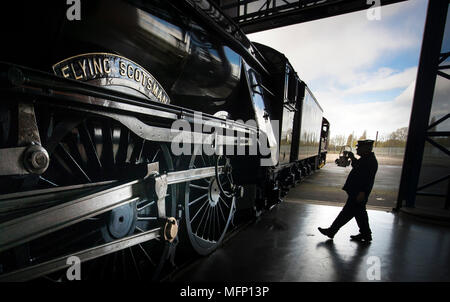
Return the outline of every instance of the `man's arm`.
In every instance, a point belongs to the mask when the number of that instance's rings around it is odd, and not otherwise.
[[[359,160],[355,158],[354,154],[352,153],[354,152],[350,152],[349,151],[348,156],[351,160],[351,164],[354,169],[358,164],[358,162]]]

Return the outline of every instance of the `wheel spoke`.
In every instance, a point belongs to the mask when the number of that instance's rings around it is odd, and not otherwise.
[[[88,166],[93,173],[94,176],[97,170],[98,172],[102,167],[96,148],[91,136],[87,125],[85,121],[84,121],[79,128],[80,140],[85,150],[87,158],[89,163]]]
[[[69,132],[67,136],[65,141],[67,149],[65,149],[69,152],[76,162],[80,164],[80,166],[84,164],[84,162],[82,159],[80,152],[78,148],[79,145],[77,141],[77,137],[78,135],[72,131],[73,132]]]
[[[208,205],[208,212],[204,225],[203,230],[203,234],[202,232],[203,236],[202,235],[203,239],[206,231],[206,226],[208,225],[211,209],[210,205],[209,207]]]
[[[118,150],[116,156],[116,163],[125,163],[127,158],[128,149],[129,143],[129,138],[130,134],[129,130],[125,127],[122,126],[120,129],[120,134],[119,145]]]
[[[211,225],[212,231],[211,236],[210,238],[214,239],[215,237],[215,229],[216,211],[216,207],[214,207],[212,208],[212,212],[213,216],[212,214]]]
[[[51,181],[41,176],[39,176],[39,179],[55,187],[58,187],[58,185]]]
[[[124,279],[127,279],[127,266],[125,260],[125,250],[121,250],[120,252],[121,256],[122,267],[123,271],[122,271],[124,275]]]
[[[156,266],[155,262],[153,261],[146,251],[142,246],[142,244],[138,244],[138,245],[146,257],[153,266]]]
[[[216,209],[217,223],[219,235],[220,235],[221,229],[220,219],[219,214],[219,208],[217,205]]]
[[[137,264],[135,258],[134,254],[132,250],[132,247],[130,247],[128,248],[131,255],[132,260],[136,271],[137,273],[138,279],[141,280],[141,277],[139,269]]]
[[[223,219],[226,224],[227,219],[226,221],[225,216],[222,209],[221,203],[220,202],[218,203],[219,209],[220,211]]]
[[[191,202],[190,201],[188,205],[191,206],[196,203],[200,200],[208,196],[207,192],[206,194],[203,195],[199,197]]]
[[[203,167],[207,167],[210,165],[207,165],[205,160],[204,157],[205,156],[200,156],[201,159],[203,163]]]
[[[157,217],[141,216],[137,216],[137,220],[140,221],[146,221],[157,220]]]
[[[190,210],[186,211],[186,223],[191,225],[188,229],[188,233],[191,243],[196,251],[201,254],[206,255],[216,248],[224,237],[230,223],[232,214],[231,207],[234,203],[234,197],[228,199],[219,192],[217,187],[219,184],[224,186],[224,190],[229,191],[233,186],[232,178],[221,172],[219,180],[214,177],[203,178],[190,183],[186,188],[190,190],[186,193],[185,206]],[[216,163],[214,156],[204,156],[197,154],[193,154],[191,158],[189,167],[192,169],[210,167],[214,167]],[[200,191],[207,192],[208,197],[201,206],[189,207],[195,203],[199,203],[197,199],[204,199],[205,195],[198,196]],[[222,161],[218,164],[223,165]]]
[[[209,206],[206,206],[201,219],[199,222],[199,224],[197,226],[195,233],[198,233],[198,231],[202,224],[204,218],[207,212],[208,212]],[[202,207],[202,209],[204,205],[208,205],[209,203],[209,201],[207,200]],[[200,211],[197,213],[198,214]]]
[[[119,256],[119,253],[115,252],[117,253],[114,253],[112,257],[113,257],[113,264],[116,264],[118,260],[117,260]],[[118,269],[117,265],[113,265],[113,274],[116,275],[118,274]]]
[[[230,208],[222,197],[219,195],[219,200],[222,201],[225,206],[229,209]]]
[[[145,139],[141,139],[140,137],[135,136],[134,139],[134,145],[132,153],[130,159],[130,163],[139,163],[142,156],[143,148],[144,150]]]
[[[195,188],[203,190],[207,190],[210,188],[198,185],[196,185],[191,183],[190,182],[189,187],[194,188]]]
[[[51,138],[49,138],[46,148],[49,154],[53,153],[54,150],[62,140],[67,134],[68,132],[76,127],[81,123],[82,119],[78,117],[65,117],[63,122],[61,122],[57,123],[53,129]]]
[[[113,150],[113,146],[112,135],[113,135],[111,125],[108,123],[104,123],[102,127],[102,134],[103,146],[102,151],[101,160],[103,167],[107,167],[110,168],[114,166],[115,162]]]
[[[92,182],[88,175],[85,172],[80,166],[66,149],[62,143],[59,143],[59,147],[61,147],[57,150],[62,150],[62,151],[64,155],[69,161],[72,165],[72,166],[76,168],[86,180],[90,183]]]
[[[54,119],[53,112],[46,112],[42,114],[44,115],[44,117],[38,120],[39,130],[42,145],[47,145],[48,139],[51,137],[54,125]]]
[[[204,239],[209,239],[211,225],[211,221],[213,209],[210,205],[209,208],[208,216],[205,222],[203,236]]]
[[[160,149],[158,149],[155,154],[152,160],[151,161],[151,162],[155,162],[156,157],[159,155]]]
[[[155,204],[155,201],[152,201],[148,203],[143,206],[139,207],[137,207],[137,211],[139,212],[150,206],[151,206]]]
[[[192,223],[201,211],[205,206],[206,205],[209,203],[207,199],[206,202],[202,205],[194,216],[190,221]]]

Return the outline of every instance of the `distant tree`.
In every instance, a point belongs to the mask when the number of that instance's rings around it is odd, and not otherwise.
[[[386,141],[388,140],[387,136],[382,134],[382,136],[381,134],[378,138],[377,147],[385,147]]]
[[[344,135],[339,135],[335,136],[335,138],[336,146],[343,146],[345,144],[346,140]]]
[[[330,138],[329,146],[329,150],[332,150],[334,147],[334,150],[340,150],[341,147],[345,145],[346,141],[346,139],[345,135],[336,135]]]
[[[360,137],[359,140],[366,140],[367,138],[367,132],[365,129],[363,133]]]
[[[348,137],[346,143],[346,145],[352,146],[353,145],[354,137],[354,133],[351,133]]]
[[[391,133],[389,139],[394,140],[407,142],[406,141],[408,133],[408,127],[402,127],[404,128],[400,128]]]
[[[389,134],[385,140],[382,144],[383,147],[403,147],[406,145],[406,141],[408,133],[408,127],[402,127]]]

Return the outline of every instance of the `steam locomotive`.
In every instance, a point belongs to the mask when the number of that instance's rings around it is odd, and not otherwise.
[[[330,126],[313,94],[283,54],[267,46],[250,42],[240,29],[212,3],[206,0],[164,1],[122,0],[78,1],[78,18],[70,18],[77,2],[14,3],[7,14],[21,20],[12,24],[7,16],[1,20],[3,51],[0,64],[0,280],[27,280],[43,277],[51,280],[74,279],[67,268],[81,261],[82,278],[157,278],[180,258],[192,252],[203,255],[209,254],[219,246],[239,215],[257,215],[280,202],[283,195],[300,180],[325,164]]]

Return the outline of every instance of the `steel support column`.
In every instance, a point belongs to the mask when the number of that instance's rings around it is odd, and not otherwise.
[[[403,206],[403,201],[406,201],[406,207],[414,207],[415,203],[426,138],[429,127],[429,122],[437,74],[441,48],[444,32],[449,1],[433,1],[429,1],[420,58],[417,76],[407,141],[404,158],[396,210]]]

